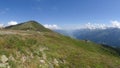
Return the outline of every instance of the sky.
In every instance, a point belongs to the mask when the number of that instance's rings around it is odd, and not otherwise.
[[[120,27],[120,0],[0,0],[0,26],[14,25],[15,24],[31,20],[33,20],[37,21],[42,24],[46,27],[54,29],[54,28],[57,29],[63,28],[66,29],[75,29],[79,28],[84,27],[83,25],[90,27],[93,26],[100,25],[100,27],[106,26],[110,25],[108,26]]]

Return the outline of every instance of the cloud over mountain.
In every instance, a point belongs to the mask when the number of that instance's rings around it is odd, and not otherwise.
[[[9,24],[7,25],[15,25],[19,23],[15,21],[11,21],[7,23]]]
[[[5,25],[0,23],[0,28],[5,27],[3,26]]]
[[[109,24],[103,24],[91,23],[90,22],[84,25],[84,28],[93,29],[105,29],[110,27],[115,28],[120,28],[120,22],[116,20],[111,21]]]
[[[86,25],[85,23],[85,28],[92,29],[106,29],[107,26],[104,24],[95,24],[87,23]]]
[[[116,20],[115,21],[111,21],[112,27],[120,28],[120,22]]]
[[[54,24],[50,25],[51,24],[45,24],[44,27],[51,29],[61,29],[58,25]]]

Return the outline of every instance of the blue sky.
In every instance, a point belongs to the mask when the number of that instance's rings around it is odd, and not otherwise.
[[[86,24],[89,22],[92,23],[102,24],[106,24],[109,25],[111,20],[112,21],[115,20],[120,21],[120,0],[1,0],[0,3],[0,23],[2,23],[6,24],[11,21],[23,22],[26,21],[31,20],[35,20],[41,23],[42,24],[50,24],[50,25],[54,24],[59,26],[63,28],[68,28],[81,27],[81,25]]]

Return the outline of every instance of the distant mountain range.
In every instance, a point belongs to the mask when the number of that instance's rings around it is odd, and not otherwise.
[[[120,29],[118,28],[107,28],[105,29],[81,29],[68,31],[66,30],[55,30],[55,31],[60,33],[66,35],[79,39],[84,40],[88,40],[101,44],[109,45],[115,47],[120,47]]]

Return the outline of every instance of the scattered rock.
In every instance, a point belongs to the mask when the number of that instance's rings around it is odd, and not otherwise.
[[[39,49],[41,50],[39,51],[43,52],[44,50],[48,50],[48,48],[44,47]]]
[[[8,63],[0,63],[0,68],[4,68],[8,66]]]
[[[45,64],[45,60],[40,60],[40,63]]]
[[[22,56],[21,60],[23,64],[25,62],[27,58],[25,57],[27,56]]]
[[[3,63],[0,63],[0,68],[10,68],[10,67],[7,61],[8,61],[8,57],[7,59],[6,55],[2,55],[1,58],[1,62]]]
[[[8,58],[4,55],[2,55],[1,58],[2,63],[6,63],[8,60]]]
[[[56,60],[58,59],[54,59],[54,63],[57,67],[58,66],[60,65],[57,63],[60,63]]]

